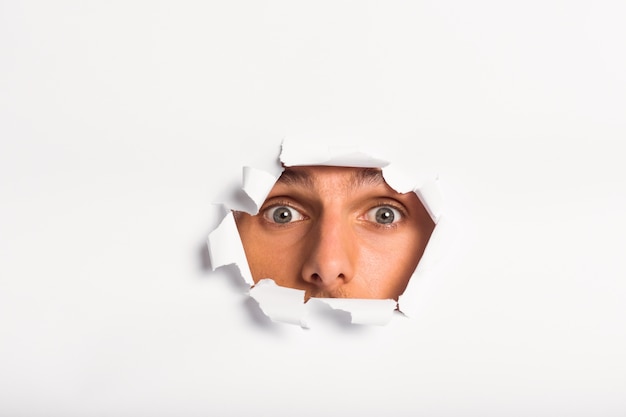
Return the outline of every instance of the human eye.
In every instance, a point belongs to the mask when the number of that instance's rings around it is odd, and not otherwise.
[[[397,222],[401,220],[403,215],[398,209],[393,207],[389,205],[381,205],[373,208],[368,211],[365,216],[366,220],[382,225],[389,225]]]
[[[264,218],[272,223],[281,224],[287,224],[292,222],[299,221],[304,219],[304,215],[297,210],[291,207],[283,205],[280,205],[271,207],[265,210],[263,214]]]

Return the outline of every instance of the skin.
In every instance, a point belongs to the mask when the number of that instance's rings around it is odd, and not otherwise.
[[[414,192],[400,194],[388,186],[378,169],[322,166],[287,167],[268,196],[257,215],[236,212],[235,218],[254,281],[270,277],[279,285],[306,291],[305,299],[312,297],[332,297],[382,299],[397,299],[404,291],[423,253],[435,225]]]

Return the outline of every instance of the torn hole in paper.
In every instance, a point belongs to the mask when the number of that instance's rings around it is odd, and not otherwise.
[[[244,210],[228,212],[218,227],[209,235],[208,244],[213,268],[230,264],[236,264],[244,280],[251,287],[249,295],[258,302],[260,308],[272,321],[295,324],[306,328],[321,303],[342,314],[348,314],[351,323],[384,325],[390,320],[395,310],[402,310],[405,294],[441,213],[441,198],[436,180],[411,179],[392,163],[362,146],[343,146],[287,138],[283,142],[280,158],[283,170],[279,177],[253,167],[243,167],[242,189],[251,202]]]

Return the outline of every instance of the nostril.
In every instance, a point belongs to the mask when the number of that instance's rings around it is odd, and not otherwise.
[[[330,285],[334,282],[338,280],[346,281],[347,280],[346,275],[342,273],[338,275],[332,279],[327,279],[323,277],[318,273],[314,273],[309,275],[309,282],[314,283],[320,285]]]

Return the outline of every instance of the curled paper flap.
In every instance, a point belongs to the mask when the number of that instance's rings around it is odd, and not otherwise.
[[[297,145],[287,138],[283,141],[280,159],[285,166],[298,166],[317,165],[340,166],[358,167],[369,168],[381,168],[388,165],[388,161],[374,157],[359,146],[340,146],[338,145],[320,146],[319,142],[298,142]]]
[[[421,187],[414,190],[420,200],[428,212],[435,224],[437,224],[439,220],[443,206],[443,200],[440,188],[438,182],[435,180],[425,182]]]
[[[375,325],[385,325],[390,321],[396,308],[396,301],[388,299],[358,299],[336,298],[311,298],[304,304],[305,291],[296,289],[279,286],[270,278],[261,280],[250,290],[249,295],[257,301],[262,311],[273,321],[300,325],[301,327],[308,328],[310,323],[318,320],[319,310],[316,305],[321,303],[335,310],[347,313],[350,317],[350,323],[354,324]]]
[[[421,185],[425,180],[422,178],[416,178],[410,177],[395,165],[396,164],[391,163],[382,170],[383,177],[389,186],[399,193],[407,193],[413,191]]]
[[[304,301],[305,291],[296,289],[279,286],[271,279],[262,279],[250,290],[249,295],[258,302],[259,306],[265,315],[274,321],[295,324],[306,327],[303,321],[305,306]]]
[[[256,214],[274,185],[279,178],[265,171],[247,166],[243,168],[243,182],[242,189],[250,198],[254,204],[255,208],[254,212],[249,214]]]
[[[238,267],[242,277],[246,283],[253,286],[254,282],[246,258],[245,254],[238,232],[233,213],[229,211],[215,230],[208,235],[207,243],[211,264],[213,270],[223,266],[234,264]]]
[[[317,301],[324,303],[336,310],[341,310],[347,312],[351,315],[351,324],[386,325],[391,319],[396,308],[397,304],[395,300],[389,299],[362,299],[340,298],[318,298]]]

